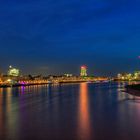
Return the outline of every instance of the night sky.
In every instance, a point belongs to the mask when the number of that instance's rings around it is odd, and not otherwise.
[[[8,66],[11,65],[21,69],[23,73],[28,74],[32,73],[37,74],[41,73],[46,75],[51,74],[59,74],[68,73],[79,74],[79,67],[84,64],[88,66],[88,73],[92,75],[114,75],[119,72],[131,72],[140,69],[140,60],[137,59],[140,54],[140,0],[19,0],[0,0],[0,67],[1,71],[5,72]]]

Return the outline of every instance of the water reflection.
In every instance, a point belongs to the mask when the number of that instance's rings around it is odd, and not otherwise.
[[[27,140],[36,139],[45,140],[43,139],[56,140],[58,139],[65,140],[69,139],[74,140],[96,140],[111,139],[124,140],[122,139],[132,140],[136,136],[140,138],[139,129],[140,131],[140,100],[131,100],[130,95],[122,91],[126,85],[122,83],[103,84],[97,85],[93,84],[81,83],[82,84],[53,85],[35,86],[0,89],[0,140],[11,140],[9,139],[18,140]]]
[[[88,84],[86,83],[81,83],[80,86],[79,100],[78,117],[78,135],[80,138],[78,139],[88,139],[86,140],[90,139],[90,133],[91,129],[90,122],[89,105],[88,89]]]
[[[21,94],[25,94],[25,86],[21,86]]]
[[[3,122],[4,117],[2,113],[3,113],[3,106],[2,108],[3,102],[3,96],[2,92],[3,94],[3,90],[4,89],[0,88],[0,133],[4,133],[4,120]]]
[[[12,88],[5,88],[7,89],[3,89],[3,93],[0,93],[0,135],[2,139],[9,139],[13,136],[14,136],[16,140],[18,137],[18,113],[15,109],[16,103],[14,102],[13,104]]]

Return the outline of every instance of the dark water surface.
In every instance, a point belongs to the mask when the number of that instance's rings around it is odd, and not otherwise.
[[[14,88],[0,89],[0,140],[66,140],[140,140],[140,99],[133,100],[131,96],[120,91],[122,90],[124,85],[119,83],[101,84],[99,85],[91,83],[90,84],[85,83],[75,84],[54,85],[50,86],[46,85],[42,86],[37,86]]]

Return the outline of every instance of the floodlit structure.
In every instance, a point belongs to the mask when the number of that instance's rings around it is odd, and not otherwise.
[[[64,76],[68,77],[72,77],[74,75],[70,74],[64,74]]]
[[[133,73],[128,73],[118,74],[117,77],[118,80],[140,80],[140,71],[137,71]]]
[[[85,66],[81,66],[81,69],[80,76],[85,77],[83,76],[87,76],[87,67]]]
[[[13,76],[18,77],[20,74],[20,70],[12,67],[13,66],[9,66],[8,75],[9,76]]]
[[[140,79],[140,71],[135,71],[134,74],[134,79]]]

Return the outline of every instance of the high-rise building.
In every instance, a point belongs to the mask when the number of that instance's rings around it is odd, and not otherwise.
[[[81,71],[80,76],[83,76],[81,77],[86,76],[87,76],[87,67],[85,66],[81,66]]]

